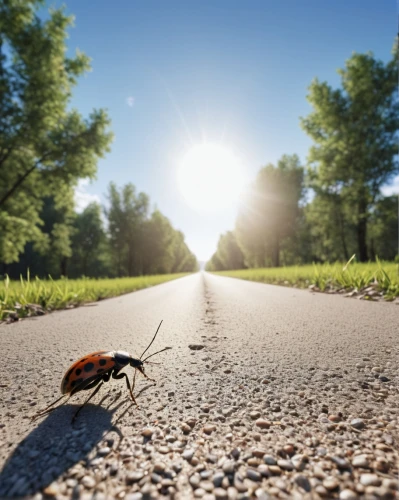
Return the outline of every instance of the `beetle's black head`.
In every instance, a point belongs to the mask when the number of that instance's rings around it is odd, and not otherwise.
[[[131,357],[130,360],[130,365],[135,368],[139,370],[143,375],[145,375],[144,370],[144,364],[142,360]]]

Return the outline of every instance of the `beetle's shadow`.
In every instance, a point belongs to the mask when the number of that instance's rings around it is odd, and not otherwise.
[[[98,405],[87,404],[74,424],[70,423],[78,405],[61,406],[48,415],[17,447],[8,459],[0,474],[0,498],[14,498],[32,495],[48,485],[55,480],[68,469],[81,460],[88,459],[88,454],[104,437],[107,432],[114,430],[119,436],[119,446],[123,436],[112,420],[115,411],[127,401],[119,404],[111,410]]]

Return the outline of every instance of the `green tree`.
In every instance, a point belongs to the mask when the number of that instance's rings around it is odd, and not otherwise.
[[[197,270],[198,265],[197,260],[195,256],[190,250],[185,242],[184,235],[181,231],[174,230],[173,243],[173,261],[172,265],[171,272],[175,273],[182,272],[189,272]]]
[[[217,256],[220,263],[223,269],[226,270],[241,269],[245,268],[244,260],[244,256],[237,242],[235,234],[233,231],[229,231],[220,236],[218,243],[217,252]]]
[[[354,237],[354,226],[348,222],[348,215],[343,208],[341,197],[336,194],[319,193],[314,196],[313,200],[304,207],[305,225],[304,230],[307,231],[308,243],[308,249],[307,262],[321,262],[348,261],[350,257],[356,250],[356,243]]]
[[[206,263],[205,270],[210,271],[219,271],[224,270],[224,267],[216,251],[212,256],[210,260]]]
[[[376,202],[370,217],[369,240],[370,255],[372,259],[380,258],[386,260],[394,260],[398,252],[398,217],[399,211],[398,202],[399,204],[398,196],[394,195],[392,196],[382,197]]]
[[[109,186],[108,199],[111,206],[105,211],[108,218],[111,250],[116,268],[118,277],[124,275],[133,276],[143,274],[144,264],[143,260],[144,256],[144,248],[143,250],[144,239],[145,223],[148,219],[149,203],[149,197],[144,193],[137,193],[134,185],[130,183],[126,185],[119,191],[115,184],[111,183]]]
[[[108,117],[103,110],[94,110],[88,119],[84,119],[76,110],[70,108],[72,90],[80,76],[89,70],[89,58],[80,52],[71,58],[66,56],[67,29],[71,26],[73,19],[65,15],[63,9],[51,10],[46,20],[40,19],[36,10],[44,3],[36,0],[10,0],[0,2],[0,262],[15,262],[28,241],[41,242],[43,226],[40,214],[45,198],[56,196],[58,192],[75,186],[79,178],[86,177],[93,178],[96,172],[97,159],[107,151],[111,140]],[[69,237],[60,229],[59,238],[65,240]]]
[[[396,55],[387,63],[375,59],[372,53],[362,54],[355,54],[346,63],[345,69],[338,70],[342,80],[342,89],[333,89],[325,82],[313,81],[309,88],[308,100],[314,109],[306,118],[301,120],[302,127],[315,143],[310,150],[308,159],[313,189],[327,199],[338,201],[334,206],[347,214],[346,222],[354,225],[356,234],[359,260],[368,261],[367,229],[373,206],[380,194],[381,186],[388,183],[399,170],[399,165],[395,157],[397,153],[397,141],[396,134],[399,127],[399,105],[397,95],[397,68]]]
[[[285,155],[278,161],[277,166],[270,164],[260,170],[242,205],[236,221],[236,234],[238,243],[243,252],[246,264],[250,267],[259,267],[267,265],[278,267],[280,263],[280,254],[286,239],[293,236],[296,232],[299,212],[299,203],[303,195],[303,171],[297,155]]]
[[[110,264],[109,246],[103,223],[101,216],[102,208],[98,203],[92,202],[84,209],[82,213],[76,214],[74,222],[74,232],[72,238],[72,244],[73,254],[70,260],[69,271],[69,275],[76,277],[85,276],[97,277],[113,275]]]
[[[40,237],[33,242],[28,242],[25,246],[23,251],[19,256],[19,261],[7,266],[6,271],[12,277],[18,279],[20,275],[25,276],[29,268],[31,276],[47,277],[50,275],[54,278],[67,275],[67,268],[68,260],[72,255],[72,236],[74,232],[73,224],[74,216],[74,193],[71,188],[64,186],[65,187],[53,196],[44,197],[42,201],[42,207],[39,215],[41,227]]]
[[[188,252],[187,253],[187,257],[184,261],[184,263],[180,270],[180,272],[194,272],[198,271],[198,262],[196,256],[187,248]]]
[[[170,222],[159,210],[155,210],[145,225],[144,247],[143,258],[144,264],[143,266],[144,274],[164,274],[172,272],[174,261],[173,255],[174,243],[174,230]]]

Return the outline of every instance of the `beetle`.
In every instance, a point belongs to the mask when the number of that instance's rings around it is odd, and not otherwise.
[[[104,350],[91,353],[74,362],[66,372],[61,383],[61,390],[62,396],[52,403],[46,408],[32,417],[32,420],[49,413],[66,403],[72,396],[78,392],[85,390],[95,389],[83,404],[79,408],[74,415],[72,421],[74,421],[81,410],[97,393],[103,384],[111,379],[125,379],[132,401],[138,407],[133,393],[135,381],[136,369],[147,379],[154,382],[156,381],[147,376],[144,370],[144,365],[149,358],[171,348],[167,347],[148,356],[143,361],[143,357],[154,341],[163,321],[161,321],[152,340],[138,360],[125,351],[108,351]],[[120,373],[120,371],[129,365],[135,369],[132,388],[126,373]],[[54,408],[54,406],[65,397],[69,397],[64,402]]]

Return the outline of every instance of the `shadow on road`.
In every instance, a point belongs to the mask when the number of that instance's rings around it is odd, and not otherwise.
[[[42,421],[32,431],[18,446],[9,458],[0,474],[0,498],[11,498],[32,495],[48,485],[73,465],[86,458],[89,453],[104,436],[108,432],[112,430],[117,432],[121,441],[123,437],[119,430],[112,422],[112,418],[119,405],[111,410],[98,405],[88,404],[72,426],[71,421],[72,417],[78,406],[74,405],[61,406],[51,413]],[[37,424],[32,422],[32,426]]]

